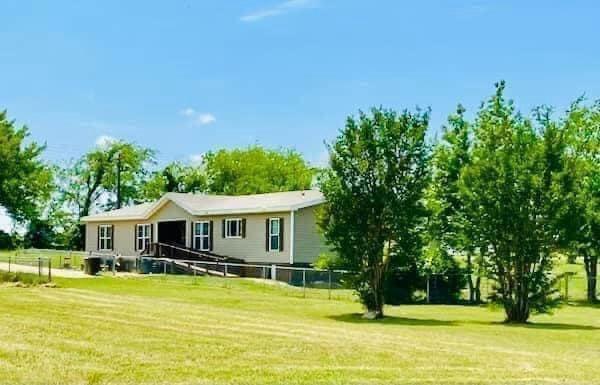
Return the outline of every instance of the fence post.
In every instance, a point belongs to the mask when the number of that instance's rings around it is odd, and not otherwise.
[[[228,264],[226,263],[224,263],[224,278],[227,278],[228,272]]]
[[[427,275],[427,280],[426,293],[427,299],[426,297],[426,301],[429,305],[430,301],[430,275]]]
[[[328,269],[328,299],[331,300],[331,296],[332,282],[332,273],[331,269]]]
[[[302,270],[303,274],[303,297],[306,298],[306,269],[304,269]]]
[[[271,267],[271,279],[273,280],[277,280],[277,275],[276,277],[277,272],[277,268],[275,264],[272,264]]]
[[[42,274],[41,257],[38,257],[38,277],[40,277],[41,279]]]
[[[565,301],[567,301],[568,303],[569,293],[569,274],[566,274],[565,277]]]
[[[49,259],[48,262],[48,281],[50,282],[52,281],[51,268],[52,268],[51,263],[51,259]]]
[[[10,274],[11,270],[11,258],[9,255],[8,262],[8,271]]]
[[[163,267],[164,275],[168,274],[167,273],[167,261],[165,260],[163,260]]]

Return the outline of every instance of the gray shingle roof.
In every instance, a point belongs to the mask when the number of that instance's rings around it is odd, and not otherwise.
[[[169,200],[193,215],[215,215],[290,211],[320,204],[324,202],[323,194],[316,190],[305,190],[303,191],[295,191],[248,195],[236,196],[176,193],[167,193],[157,201],[132,206],[88,216],[81,218],[82,222],[108,220],[136,220],[147,219]]]

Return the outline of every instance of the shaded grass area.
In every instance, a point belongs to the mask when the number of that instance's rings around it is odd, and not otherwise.
[[[600,309],[586,306],[566,306],[549,315],[533,317],[532,324],[521,326],[501,324],[503,313],[486,307],[429,305],[386,307],[388,317],[380,321],[366,321],[359,317],[360,305],[350,299],[330,300],[310,296],[304,300],[298,292],[241,279],[170,277],[119,278],[102,277],[93,279],[57,279],[61,289],[30,288],[26,290],[6,287],[0,289],[0,382],[15,384],[138,384],[406,384],[423,383],[478,384],[599,383]]]

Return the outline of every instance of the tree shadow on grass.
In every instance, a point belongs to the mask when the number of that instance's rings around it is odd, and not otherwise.
[[[454,321],[450,321],[431,319],[422,319],[402,317],[392,316],[386,316],[382,319],[376,320],[370,320],[363,318],[363,314],[357,313],[352,313],[348,314],[345,314],[329,316],[328,318],[338,321],[351,323],[378,324],[400,325],[411,326],[450,326],[458,324]]]
[[[393,325],[416,326],[456,326],[473,324],[487,326],[501,326],[519,328],[547,330],[600,330],[600,327],[588,325],[583,325],[559,323],[546,323],[542,322],[536,323],[528,323],[522,324],[499,322],[490,321],[464,320],[447,320],[425,319],[391,316],[386,316],[382,319],[376,320],[372,320],[364,319],[360,313],[345,314],[328,316],[328,318],[337,321],[359,324],[374,324]]]
[[[588,325],[569,324],[563,323],[547,323],[541,322],[529,323],[529,322],[524,324],[512,323],[495,323],[501,325],[508,327],[521,328],[533,329],[548,330],[600,330],[600,327]]]
[[[591,302],[584,300],[576,300],[574,301],[569,301],[569,305],[577,307],[587,307],[591,308],[600,309],[600,301],[596,302]]]

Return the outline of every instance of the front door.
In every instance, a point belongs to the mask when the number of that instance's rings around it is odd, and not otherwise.
[[[186,221],[170,221],[166,222],[158,222],[158,243],[174,244],[182,247],[186,247]]]

